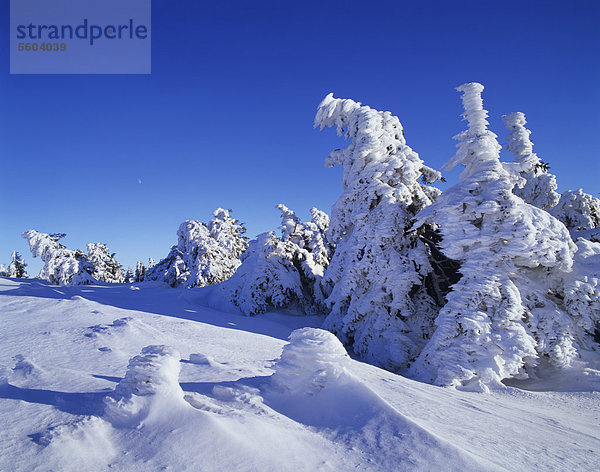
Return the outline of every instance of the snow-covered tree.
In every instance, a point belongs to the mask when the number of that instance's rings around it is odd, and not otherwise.
[[[135,276],[135,282],[140,282],[144,281],[145,278],[146,268],[142,262],[141,261],[137,261],[136,265]]]
[[[153,258],[151,257],[149,257],[147,269],[149,269],[153,268],[155,264]]]
[[[93,277],[97,280],[106,282],[107,283],[122,283],[124,280],[124,276],[121,265],[115,258],[115,253],[111,253],[106,245],[101,243],[89,243],[87,246],[87,259],[94,267]]]
[[[8,277],[8,271],[3,264],[0,264],[0,276]]]
[[[514,189],[514,193],[519,196],[526,202],[549,212],[567,226],[575,236],[590,237],[585,234],[576,232],[600,228],[600,200],[584,192],[580,189],[576,191],[568,190],[561,195],[556,192],[557,186],[556,177],[548,172],[548,167],[533,151],[533,145],[529,137],[532,132],[525,127],[526,121],[525,116],[521,111],[502,116],[509,132],[507,147],[515,157],[514,162],[510,168],[516,171],[521,178]]]
[[[250,246],[242,257],[242,264],[233,277],[225,282],[220,289],[231,302],[247,315],[255,315],[271,309],[288,309],[305,314],[322,313],[324,309],[324,298],[320,284],[325,268],[328,264],[331,248],[325,236],[329,223],[329,218],[325,213],[315,208],[311,209],[312,221],[303,223],[286,205],[280,204],[277,207],[282,213],[281,240],[272,232],[261,234],[257,239],[250,242]]]
[[[17,251],[14,251],[11,255],[11,262],[8,267],[8,277],[19,278],[27,278],[28,275],[25,269],[27,265]]]
[[[311,208],[311,222],[303,222],[286,205],[280,204],[276,207],[281,211],[282,223],[280,229],[282,233],[281,238],[282,242],[291,242],[294,246],[294,253],[292,261],[298,270],[302,281],[306,298],[310,301],[309,306],[305,307],[305,312],[325,312],[325,297],[323,293],[321,283],[333,249],[327,239],[326,233],[329,227],[329,216],[316,208]]]
[[[79,250],[70,250],[57,241],[66,235],[64,233],[50,234],[41,233],[34,230],[28,230],[21,235],[28,241],[33,257],[40,257],[45,264],[39,275],[40,278],[47,280],[54,284],[66,286],[73,285],[89,284],[96,281],[93,277],[94,267],[87,259],[85,254]]]
[[[336,126],[338,134],[352,141],[345,149],[332,151],[326,159],[326,166],[343,165],[343,193],[333,207],[329,238],[336,248],[322,283],[330,312],[323,326],[335,334],[365,360],[393,371],[404,371],[433,330],[433,320],[439,308],[435,294],[427,289],[426,279],[434,275],[430,248],[420,239],[418,231],[409,232],[414,216],[423,208],[431,204],[440,192],[430,184],[441,178],[441,174],[426,166],[417,154],[406,143],[400,121],[389,112],[381,112],[348,99],[335,99],[331,93],[319,104],[314,126],[327,127]]]
[[[507,140],[507,148],[514,156],[513,168],[521,177],[514,188],[514,193],[528,203],[544,210],[548,210],[556,206],[560,198],[560,194],[556,192],[557,185],[555,176],[548,172],[548,165],[541,160],[533,150],[533,144],[530,139],[531,131],[525,127],[526,121],[525,115],[521,111],[502,116],[509,133]]]
[[[571,230],[578,231],[600,229],[600,199],[586,193],[581,188],[576,191],[568,190],[562,194],[558,203],[551,211],[552,214],[566,225]]]
[[[575,255],[573,271],[567,277],[561,295],[564,301],[565,308],[574,321],[577,328],[577,337],[580,344],[585,347],[590,347],[594,339],[600,342],[600,243],[590,241],[584,238],[579,238],[576,242],[578,249]]]
[[[124,283],[126,283],[130,284],[135,282],[136,281],[135,278],[134,273],[131,268],[127,268],[127,269],[124,276]]]
[[[203,222],[188,220],[182,223],[178,230],[178,244],[172,248],[168,256],[153,267],[146,270],[146,280],[161,280],[174,287],[179,286],[193,287],[217,284],[226,280],[235,272],[241,263],[239,258],[248,246],[244,233],[245,229],[243,225],[229,215],[229,211],[219,208],[213,212],[214,218],[206,226]]]
[[[232,277],[219,286],[222,294],[247,315],[254,315],[266,312],[270,309],[295,308],[300,309],[307,304],[303,290],[301,276],[293,263],[296,247],[292,242],[279,240],[272,231],[260,235],[254,240],[250,241],[248,250],[242,255],[242,264]]]
[[[500,146],[494,133],[487,129],[487,115],[481,99],[482,84],[471,83],[459,86],[469,128],[456,136],[458,151],[446,165],[450,169],[460,164],[464,166],[459,183],[442,193],[436,202],[422,211],[415,226],[434,222],[440,226],[442,238],[440,245],[447,257],[460,262],[461,279],[455,284],[436,320],[436,331],[410,370],[409,375],[428,382],[485,390],[488,386],[499,385],[502,379],[527,376],[526,368],[535,366],[538,355],[546,355],[556,366],[566,365],[575,354],[570,319],[558,306],[558,299],[551,296],[561,277],[570,271],[575,247],[565,226],[546,212],[526,203],[512,192],[515,180],[499,161]]]

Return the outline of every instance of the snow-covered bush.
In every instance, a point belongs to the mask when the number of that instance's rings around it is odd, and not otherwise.
[[[147,269],[145,279],[163,281],[174,287],[179,286],[191,287],[211,285],[216,284],[228,279],[237,269],[241,263],[239,258],[248,246],[244,235],[245,229],[241,223],[230,217],[228,211],[219,208],[213,212],[214,219],[206,225],[202,222],[189,220],[182,223],[178,230],[178,244],[172,248],[168,256],[153,267]]]
[[[27,278],[28,275],[25,269],[27,265],[17,251],[13,251],[11,255],[11,262],[8,267],[7,272],[7,277],[20,278]]]
[[[38,232],[34,230],[28,230],[21,235],[28,241],[33,257],[40,257],[45,264],[39,275],[40,278],[47,280],[54,284],[66,286],[73,285],[89,284],[96,281],[93,277],[94,267],[87,259],[84,253],[79,250],[69,250],[57,241],[65,234],[54,234],[52,235]]]
[[[575,353],[569,319],[548,294],[571,269],[573,253],[576,249],[565,226],[546,212],[525,202],[513,193],[514,179],[499,161],[500,146],[494,133],[487,129],[487,115],[481,100],[482,84],[472,83],[460,86],[468,129],[456,136],[458,151],[446,166],[451,169],[459,164],[464,166],[458,184],[443,192],[436,202],[422,211],[415,226],[434,222],[439,225],[443,239],[440,245],[447,257],[460,261],[462,276],[447,296],[447,302],[437,317],[435,332],[408,374],[426,382],[480,389],[500,384],[501,379],[527,376],[526,368],[535,366],[538,355],[547,355],[556,366],[568,364]]]
[[[94,267],[93,277],[97,280],[106,282],[107,283],[122,283],[124,280],[124,276],[121,264],[116,261],[115,257],[115,253],[111,253],[106,245],[101,243],[89,243],[87,246],[87,259]]]
[[[325,236],[329,222],[328,216],[323,212],[315,208],[311,209],[312,221],[303,223],[286,205],[280,204],[276,207],[282,212],[281,240],[271,232],[259,235],[256,240],[250,241],[250,246],[242,257],[242,265],[233,276],[221,286],[221,293],[244,313],[248,315],[255,315],[271,309],[289,309],[298,313],[310,314],[324,312],[324,298],[320,284],[324,271],[328,264],[331,248]]]
[[[507,148],[514,156],[514,164],[513,169],[521,176],[514,189],[514,193],[528,203],[541,209],[548,210],[556,206],[560,198],[560,194],[556,192],[557,185],[555,176],[547,171],[548,167],[533,151],[533,144],[530,139],[531,131],[524,126],[527,122],[524,113],[516,112],[501,117],[510,133],[507,139]]]
[[[441,174],[426,166],[416,153],[406,143],[400,121],[389,112],[381,112],[348,99],[335,99],[331,93],[319,105],[314,124],[322,128],[336,126],[338,134],[352,141],[345,149],[332,151],[326,159],[326,166],[343,165],[343,193],[333,207],[329,238],[336,248],[322,282],[330,313],[322,326],[335,334],[365,360],[390,370],[402,372],[419,352],[423,344],[432,331],[433,322],[441,301],[433,291],[428,291],[426,278],[434,277],[431,250],[418,236],[431,228],[409,232],[414,216],[423,208],[431,204],[439,194],[439,190],[429,184],[441,178]]]
[[[180,354],[174,349],[168,346],[160,345],[151,345],[143,348],[140,355],[133,357],[129,362],[126,374],[116,387],[113,394],[105,398],[105,415],[112,424],[118,427],[132,427],[152,415],[161,414],[161,410],[167,411],[175,405],[183,403],[183,392],[178,381],[180,369]]]
[[[349,356],[340,341],[331,333],[322,329],[308,328],[302,328],[292,332],[289,338],[290,342],[284,346],[282,353],[274,367],[275,372],[271,378],[271,385],[277,392],[289,395],[314,395],[324,388],[328,382],[335,381],[344,371],[344,366],[349,361]]]

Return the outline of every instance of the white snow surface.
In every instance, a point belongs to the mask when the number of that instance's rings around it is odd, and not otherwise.
[[[351,359],[335,336],[317,328],[321,320],[316,317],[297,317],[271,313],[253,319],[198,306],[196,294],[206,289],[166,289],[152,283],[57,287],[41,280],[0,278],[0,471],[132,471],[395,470],[476,471],[497,470],[592,471],[600,465],[600,359],[598,353],[588,351],[561,374],[549,366],[540,380],[512,381],[510,387],[486,393],[467,392],[420,383]]]

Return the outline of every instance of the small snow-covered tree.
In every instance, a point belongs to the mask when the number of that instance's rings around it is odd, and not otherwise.
[[[248,250],[242,255],[242,264],[232,277],[219,286],[222,294],[247,315],[254,315],[266,312],[270,309],[299,308],[307,304],[303,290],[301,276],[293,262],[296,249],[295,245],[289,241],[280,241],[272,231],[260,235],[254,240],[250,241]]]
[[[520,178],[513,191],[526,202],[549,212],[563,223],[577,236],[590,237],[586,234],[576,232],[600,228],[600,200],[584,192],[580,189],[576,191],[568,190],[561,195],[556,192],[557,187],[556,178],[553,174],[549,173],[547,164],[541,161],[533,151],[533,145],[529,137],[532,132],[525,127],[526,122],[525,115],[519,111],[502,117],[509,132],[507,147],[515,157],[514,162],[510,168],[518,172]]]
[[[459,164],[464,166],[459,183],[446,191],[431,205],[419,214],[416,226],[433,222],[439,224],[443,239],[440,245],[447,257],[460,261],[461,278],[447,296],[447,302],[436,319],[436,330],[408,374],[426,382],[485,390],[489,386],[499,385],[502,379],[527,376],[526,368],[534,366],[538,355],[547,355],[556,366],[568,364],[575,353],[569,318],[548,295],[560,278],[571,269],[575,248],[565,226],[546,212],[525,202],[513,193],[514,179],[499,161],[500,146],[494,133],[487,129],[487,115],[481,100],[482,84],[472,83],[459,86],[469,128],[455,137],[459,141],[457,154],[445,165],[451,169]]]
[[[590,348],[593,340],[600,341],[600,243],[590,241],[584,238],[579,238],[576,242],[578,249],[575,255],[573,271],[567,277],[561,294],[564,301],[565,308],[574,321],[577,328],[577,337],[581,345]]]
[[[27,265],[17,251],[14,251],[11,255],[11,262],[8,267],[8,277],[19,278],[27,278],[28,275],[25,269]]]
[[[576,191],[568,190],[562,194],[558,203],[551,211],[552,214],[566,225],[570,230],[579,231],[596,229],[600,228],[600,199],[586,193],[581,188]]]
[[[154,267],[155,264],[153,258],[151,257],[149,257],[148,264],[147,268],[149,269],[153,267]]]
[[[560,198],[560,194],[556,192],[557,185],[555,176],[548,172],[548,165],[541,160],[533,150],[533,144],[530,139],[531,131],[524,126],[527,122],[524,114],[520,112],[515,112],[502,117],[509,132],[507,147],[514,156],[514,168],[521,178],[514,188],[514,193],[530,204],[547,211],[556,206]]]
[[[87,246],[87,259],[94,267],[93,277],[97,280],[106,282],[107,283],[122,283],[124,280],[124,276],[121,265],[115,258],[115,253],[111,253],[106,245],[101,243],[89,243]]]
[[[242,264],[235,274],[223,284],[220,290],[235,305],[247,315],[255,315],[271,309],[288,309],[305,314],[322,313],[324,299],[320,285],[324,270],[328,263],[331,249],[325,235],[329,222],[328,216],[323,212],[315,208],[311,209],[312,221],[303,223],[286,205],[280,204],[277,207],[282,213],[281,239],[277,238],[272,232],[262,234],[255,240],[250,242],[250,246],[242,257]]]
[[[420,239],[418,231],[409,232],[415,214],[435,200],[440,191],[431,185],[441,174],[426,166],[417,154],[406,143],[400,121],[389,112],[381,112],[348,99],[336,99],[330,93],[319,106],[314,124],[322,128],[336,126],[338,134],[352,140],[346,149],[332,151],[326,159],[326,166],[343,165],[343,193],[333,207],[329,237],[336,249],[322,281],[330,313],[322,326],[335,334],[365,360],[391,370],[402,372],[419,352],[425,340],[433,331],[433,320],[439,308],[435,294],[427,289],[426,279],[434,275],[430,248]]]
[[[3,264],[0,264],[0,276],[4,276],[7,277],[8,275],[8,271]]]
[[[127,269],[124,276],[124,283],[128,283],[129,284],[136,282],[134,274],[131,268],[127,268]]]
[[[147,269],[146,280],[161,280],[174,287],[179,286],[193,287],[217,284],[229,278],[237,269],[241,263],[239,258],[248,245],[244,236],[245,229],[243,225],[229,215],[229,211],[218,208],[213,212],[214,218],[206,226],[203,222],[188,220],[182,223],[178,230],[178,244],[172,248],[168,256],[153,267]]]
[[[280,204],[276,207],[281,211],[282,223],[280,229],[282,233],[281,241],[292,243],[294,247],[292,262],[296,267],[301,278],[306,300],[310,301],[308,306],[303,310],[308,313],[325,312],[325,299],[321,283],[332,252],[332,248],[327,239],[326,233],[329,227],[329,216],[316,208],[311,208],[311,222],[303,222],[286,205]]]
[[[145,278],[146,268],[142,262],[141,261],[137,261],[136,265],[135,276],[135,282],[143,282]]]
[[[94,267],[87,259],[84,253],[79,250],[70,250],[57,241],[66,235],[64,233],[50,234],[41,233],[34,230],[28,230],[21,235],[28,241],[33,257],[40,257],[45,264],[39,275],[40,278],[45,279],[54,284],[66,286],[73,285],[89,284],[96,281],[93,277]]]

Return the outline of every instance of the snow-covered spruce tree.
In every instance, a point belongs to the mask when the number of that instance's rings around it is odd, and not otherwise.
[[[111,253],[106,245],[101,243],[89,243],[87,246],[87,259],[94,267],[93,277],[97,280],[106,282],[107,283],[120,283],[124,282],[124,276],[121,265],[115,258],[115,253]]]
[[[149,269],[153,268],[155,264],[153,258],[151,257],[149,257],[147,269]]]
[[[124,276],[124,283],[130,284],[136,282],[134,274],[131,268],[127,268],[127,269]]]
[[[206,226],[203,222],[188,220],[182,223],[178,230],[178,244],[172,248],[168,256],[153,267],[147,269],[146,280],[161,280],[174,287],[179,286],[191,287],[213,285],[228,279],[237,269],[241,263],[239,259],[248,246],[244,233],[246,228],[241,223],[229,216],[229,211],[219,208],[213,212],[214,218]]]
[[[460,164],[464,166],[458,184],[443,192],[436,202],[422,211],[415,226],[434,222],[440,226],[442,236],[441,247],[447,257],[460,261],[462,276],[447,296],[447,302],[437,317],[435,333],[407,374],[417,379],[442,385],[485,390],[490,386],[498,386],[503,379],[525,377],[527,368],[535,366],[538,355],[545,355],[557,366],[568,364],[574,354],[571,320],[557,305],[558,300],[548,295],[549,291],[571,267],[575,248],[564,225],[543,210],[526,203],[512,192],[515,180],[499,161],[500,146],[494,133],[487,129],[487,112],[482,108],[482,84],[470,83],[459,86],[469,128],[455,137],[459,141],[457,154],[445,165],[450,169]]]
[[[249,247],[241,257],[242,264],[230,279],[221,284],[219,289],[224,296],[240,309],[245,315],[254,315],[266,312],[270,309],[297,308],[306,304],[300,275],[293,263],[296,248],[290,241],[284,242],[277,238],[273,232],[261,233],[256,239],[250,241]]]
[[[331,331],[363,359],[392,371],[403,372],[417,355],[433,330],[433,321],[442,301],[436,298],[435,290],[428,291],[426,286],[435,287],[436,283],[428,284],[426,280],[434,275],[430,248],[421,240],[417,231],[409,232],[414,216],[423,208],[432,204],[440,190],[428,185],[441,178],[441,174],[426,166],[416,153],[406,143],[400,121],[389,112],[381,112],[348,99],[335,99],[331,93],[319,105],[314,126],[327,127],[336,126],[338,134],[352,141],[345,149],[332,151],[326,159],[326,166],[343,165],[343,193],[333,207],[329,237],[336,249],[322,281],[330,312],[322,327]]]
[[[11,262],[8,267],[8,277],[19,278],[28,278],[28,275],[25,269],[27,265],[17,251],[13,251],[11,255]]]
[[[8,277],[8,271],[3,264],[0,264],[0,276]]]
[[[514,169],[521,177],[515,186],[513,192],[527,203],[547,211],[556,206],[560,198],[560,194],[556,192],[557,185],[555,176],[548,172],[548,165],[542,161],[533,150],[533,144],[530,139],[531,131],[525,127],[526,122],[525,115],[520,112],[516,112],[501,117],[510,133],[507,139],[507,148],[514,156]]]
[[[583,232],[600,228],[600,199],[586,193],[581,188],[575,191],[569,190],[562,194],[558,203],[551,211],[554,216],[560,220],[573,232],[574,236],[577,236],[579,231]],[[583,234],[584,238],[587,235]]]
[[[310,301],[309,306],[305,307],[305,313],[325,312],[325,297],[323,293],[321,283],[325,270],[328,266],[332,248],[327,239],[326,233],[329,227],[329,216],[316,208],[311,208],[311,222],[303,222],[286,205],[280,204],[276,207],[281,211],[282,223],[280,229],[282,234],[280,239],[284,242],[291,242],[294,246],[294,253],[292,261],[299,272],[305,294],[305,299]]]
[[[521,178],[514,188],[514,193],[530,204],[550,212],[554,216],[565,224],[575,236],[590,237],[577,231],[592,230],[600,228],[600,200],[584,192],[580,189],[576,191],[566,191],[562,195],[556,192],[557,187],[556,178],[553,174],[549,173],[547,164],[541,161],[533,151],[533,145],[529,137],[531,133],[525,126],[526,122],[525,115],[519,111],[508,115],[504,115],[503,119],[509,132],[507,147],[515,157],[512,169],[516,170]]]
[[[21,235],[28,241],[33,257],[40,257],[45,264],[40,273],[39,277],[57,285],[64,285],[62,286],[89,284],[96,281],[93,277],[94,267],[87,259],[84,253],[79,250],[70,250],[58,242],[66,234],[47,234],[38,232],[34,230],[28,230]]]
[[[136,265],[135,276],[135,282],[140,282],[144,281],[145,278],[146,268],[142,262],[141,261],[137,261]]]
[[[315,208],[311,209],[312,221],[304,222],[282,203],[276,207],[282,212],[281,240],[271,232],[259,235],[257,239],[250,242],[250,246],[242,257],[242,264],[235,274],[221,286],[220,290],[226,298],[248,315],[255,315],[271,309],[286,309],[305,314],[323,313],[324,307],[324,298],[319,284],[329,260],[330,248],[325,236],[329,221],[328,215]]]
[[[577,328],[577,337],[579,344],[586,348],[592,347],[593,342],[600,342],[600,243],[590,241],[585,238],[578,238],[576,244],[578,249],[575,255],[573,270],[565,280],[564,288],[561,292],[565,308],[574,321]]]

